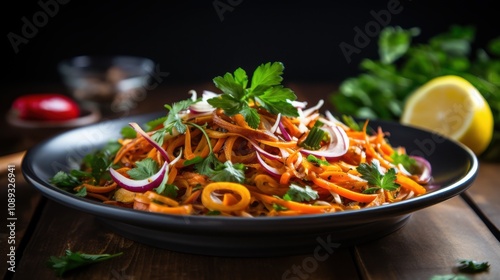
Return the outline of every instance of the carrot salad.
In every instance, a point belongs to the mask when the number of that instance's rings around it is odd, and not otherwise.
[[[322,100],[310,108],[305,102],[298,102],[293,91],[281,85],[283,68],[280,62],[259,65],[250,79],[242,68],[214,79],[214,84],[223,92],[219,93],[204,91],[200,97],[192,90],[190,98],[165,106],[168,111],[165,116],[145,124],[131,123],[122,130],[122,138],[84,158],[80,169],[69,172],[60,171],[50,180],[53,184],[79,195],[102,201],[103,203],[145,211],[175,215],[211,215],[253,217],[268,216],[290,216],[328,213],[372,207],[408,199],[426,194],[425,186],[431,178],[430,165],[425,159],[408,155],[404,147],[396,147],[389,144],[390,134],[379,127],[371,128],[369,120],[359,122],[347,116],[337,118],[330,112],[321,113]]]

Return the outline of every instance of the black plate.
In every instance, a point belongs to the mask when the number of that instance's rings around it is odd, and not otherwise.
[[[340,246],[348,246],[376,239],[391,233],[400,228],[408,221],[412,212],[441,202],[459,194],[468,188],[475,179],[478,169],[478,162],[471,150],[460,144],[438,136],[429,132],[391,122],[371,121],[369,125],[373,128],[380,126],[390,134],[389,140],[393,146],[406,146],[408,154],[424,156],[429,160],[433,168],[434,181],[425,195],[397,203],[359,210],[317,215],[290,217],[268,217],[250,218],[207,216],[180,216],[152,213],[112,206],[75,196],[51,185],[48,180],[59,170],[68,171],[88,153],[119,137],[119,130],[130,121],[142,124],[160,115],[156,113],[98,123],[66,132],[44,142],[29,150],[23,161],[22,170],[26,179],[46,197],[63,205],[92,214],[105,225],[127,238],[143,243],[176,251],[206,255],[254,257],[261,256],[273,256],[316,252],[321,249],[330,252]]]

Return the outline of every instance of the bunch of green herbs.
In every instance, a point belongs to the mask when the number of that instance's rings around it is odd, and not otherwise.
[[[455,75],[463,77],[476,87],[487,101],[492,111],[494,119],[494,136],[489,148],[483,155],[486,159],[500,159],[500,37],[491,39],[483,48],[475,47],[476,30],[473,26],[450,26],[449,31],[430,38],[427,43],[414,43],[414,38],[420,35],[420,29],[416,28],[404,29],[398,26],[387,26],[381,31],[378,41],[378,47],[379,59],[363,59],[359,65],[362,73],[355,77],[351,77],[342,81],[337,91],[332,94],[330,99],[336,110],[341,114],[362,118],[394,120],[399,120],[407,97],[416,89],[435,77],[446,75]]]

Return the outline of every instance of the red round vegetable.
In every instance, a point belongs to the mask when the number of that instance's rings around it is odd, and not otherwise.
[[[78,104],[71,98],[62,94],[54,93],[42,93],[38,94],[29,94],[21,96],[15,99],[12,105],[12,108],[20,119],[29,120],[63,121],[73,119],[80,116],[80,109]]]

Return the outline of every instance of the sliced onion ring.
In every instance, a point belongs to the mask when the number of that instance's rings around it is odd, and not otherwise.
[[[143,130],[137,123],[129,123],[129,124],[136,132],[140,134],[153,146],[158,150],[166,162],[168,163],[169,161],[168,155],[166,151]]]
[[[415,159],[418,165],[421,172],[419,176],[417,181],[420,183],[427,183],[431,180],[432,176],[432,172],[431,165],[427,160],[419,156],[410,156],[410,157]]]
[[[418,167],[419,174],[413,174],[408,171],[402,164],[398,164],[397,166],[400,171],[407,176],[411,178],[417,182],[421,184],[427,184],[432,178],[432,171],[430,163],[425,159],[421,157],[417,156],[409,156],[415,160]]]
[[[280,177],[282,174],[279,170],[271,166],[264,161],[260,155],[259,152],[256,152],[256,155],[259,162],[269,174],[275,177]]]
[[[165,175],[168,173],[169,167],[168,163],[165,161],[160,170],[156,173],[150,177],[142,180],[134,180],[126,177],[121,174],[112,168],[109,169],[112,179],[121,187],[127,190],[134,192],[144,192],[150,190],[159,186],[163,180]]]
[[[281,133],[283,137],[286,141],[291,141],[292,139],[292,137],[290,135],[286,130],[284,125],[282,121],[280,119],[280,121],[278,125]]]

